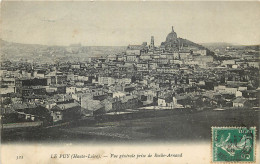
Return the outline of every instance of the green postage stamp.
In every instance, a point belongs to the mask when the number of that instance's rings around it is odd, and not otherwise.
[[[246,128],[248,127],[212,127],[212,162],[255,162],[255,148],[256,140],[255,142],[256,136],[256,128],[254,127]]]

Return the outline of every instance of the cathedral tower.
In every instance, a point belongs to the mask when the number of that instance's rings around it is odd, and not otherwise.
[[[151,36],[151,38],[150,49],[154,49],[154,36]]]

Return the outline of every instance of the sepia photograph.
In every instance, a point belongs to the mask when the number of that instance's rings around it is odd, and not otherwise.
[[[260,91],[259,70],[260,62],[260,1],[237,2],[227,1],[98,1],[3,1],[1,2],[0,55],[1,141],[0,164],[59,163],[167,163],[190,164],[230,163],[259,163]]]

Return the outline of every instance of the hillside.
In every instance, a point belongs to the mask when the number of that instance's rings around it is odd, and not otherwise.
[[[12,59],[19,60],[17,59],[28,60],[34,59],[41,60],[52,61],[51,57],[52,58],[58,59],[65,58],[71,58],[71,60],[83,60],[90,57],[96,57],[105,56],[107,55],[119,53],[125,50],[126,47],[122,46],[73,46],[75,45],[69,46],[52,46],[33,44],[25,44],[8,42],[3,40],[0,40],[0,44],[1,48],[0,54],[6,58],[4,59]]]
[[[206,47],[205,47],[202,45],[198,44],[186,39],[180,38],[178,38],[180,43],[184,44],[182,45],[184,46],[193,47],[197,47],[199,49],[203,49],[207,51],[207,55],[209,55],[215,57],[214,52]]]

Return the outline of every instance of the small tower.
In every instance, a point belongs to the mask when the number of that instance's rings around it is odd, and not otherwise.
[[[151,38],[150,49],[154,49],[154,36],[151,36]]]

